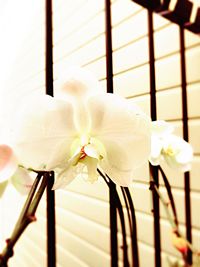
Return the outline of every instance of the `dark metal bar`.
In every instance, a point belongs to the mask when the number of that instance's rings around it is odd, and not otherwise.
[[[49,176],[49,181],[47,185],[47,254],[48,252],[47,258],[48,262],[47,260],[48,267],[55,267],[56,265],[56,254],[55,245],[56,241],[55,228],[55,196],[54,191],[51,190],[52,187],[54,182],[54,176],[53,171]]]
[[[117,207],[115,197],[116,187],[114,183],[110,180],[109,187],[109,193],[110,211],[110,243],[111,261],[111,267],[117,267],[118,265],[118,244],[117,235],[118,231],[117,226]]]
[[[110,0],[105,0],[105,24],[106,46],[106,67],[107,85],[107,92],[109,93],[113,93],[113,66],[112,47],[112,34],[111,15],[111,5]]]
[[[56,265],[56,248],[55,244],[56,242],[55,219],[55,194],[53,190],[51,190],[54,180],[54,175],[52,172],[49,177],[49,181],[47,185],[47,266],[50,267],[55,267]],[[46,2],[46,10],[45,14],[46,22],[46,59],[45,57],[46,63],[46,94],[53,96],[53,48],[52,19],[52,0],[45,0]]]
[[[110,213],[110,243],[111,263],[111,267],[118,267],[118,248],[117,231],[118,233],[117,224],[117,207],[115,197],[116,186],[110,179],[109,187],[109,191]],[[112,93],[113,93],[113,69],[112,48],[112,36],[111,15],[111,5],[110,0],[105,0],[105,31],[106,53],[106,64],[107,86],[107,92]]]
[[[46,48],[46,55],[45,60],[46,74],[45,72],[46,77],[44,78],[46,78],[45,83],[46,81],[46,94],[53,96],[53,43],[52,24],[52,0],[45,0],[46,2],[46,44],[45,42]]]
[[[183,130],[183,136],[184,140],[188,141],[189,140],[188,121],[188,116],[187,95],[187,91],[186,72],[185,51],[185,42],[184,31],[183,27],[180,26],[180,56],[181,76],[182,97],[182,110]],[[185,210],[186,230],[186,236],[187,240],[191,243],[192,242],[192,238],[191,227],[192,227],[191,222],[191,209],[190,188],[190,175],[187,171],[184,175],[185,198]],[[187,256],[187,260],[189,264],[192,264],[192,253],[189,249]]]
[[[168,0],[153,0],[149,1],[145,0],[133,0],[131,1],[135,2],[140,5],[157,13],[172,22],[181,25],[186,29],[194,33],[200,34],[200,8],[197,3],[192,2],[194,1],[188,0],[177,0],[173,10],[170,8],[170,4],[174,1]],[[195,17],[191,18],[192,11],[193,12],[195,12]]]
[[[148,28],[149,48],[149,52],[150,74],[150,99],[151,117],[153,121],[157,119],[156,97],[156,92],[155,71],[155,64],[154,47],[154,43],[153,22],[153,14],[151,10],[148,10]],[[155,258],[155,267],[161,267],[161,247],[160,226],[160,208],[159,199],[158,195],[154,192],[153,193],[153,203],[154,225],[154,236]],[[150,165],[152,175],[153,175],[155,182],[157,187],[159,187],[158,171],[158,167],[157,166],[151,167]]]
[[[149,51],[150,77],[150,100],[151,106],[150,104],[151,113],[151,117],[153,121],[157,119],[157,111],[156,94],[156,90],[155,71],[155,65],[154,46],[154,42],[153,23],[153,15],[152,11],[148,10],[148,24],[149,42]]]

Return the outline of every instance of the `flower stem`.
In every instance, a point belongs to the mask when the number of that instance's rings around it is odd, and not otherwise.
[[[6,240],[6,245],[3,251],[0,255],[0,266],[5,267],[7,266],[7,261],[8,263],[9,258],[13,256],[13,250],[16,243],[26,228],[31,222],[36,221],[35,213],[42,196],[47,185],[49,174],[49,172],[44,172],[43,174],[39,173],[36,178],[33,184],[29,193],[26,201],[14,229],[12,234],[10,238]],[[43,177],[42,182],[41,180],[40,186],[39,186],[40,179]],[[39,189],[37,191],[38,185]]]
[[[128,187],[121,187],[122,193],[124,198],[128,216],[129,222],[130,231],[131,237],[132,258],[133,266],[135,267],[139,267],[139,255],[138,251],[137,232],[137,228],[136,219],[135,210],[130,192]]]
[[[174,222],[176,225],[178,229],[178,221],[176,209],[174,199],[172,193],[170,184],[164,172],[161,167],[162,166],[158,166],[159,171],[160,171],[165,185],[168,195],[168,196],[170,200],[170,204],[173,212],[174,218]]]
[[[107,174],[104,175],[98,168],[97,170],[98,172],[102,177],[104,179],[110,190],[112,190],[113,196],[120,220],[121,225],[122,235],[123,247],[122,245],[123,253],[123,260],[124,266],[129,267],[130,265],[128,257],[128,253],[127,236],[126,231],[125,218],[124,214],[123,209],[120,198],[118,194],[117,189],[112,185],[114,184],[110,178]],[[134,266],[136,267],[140,266],[138,264],[138,257],[137,258],[137,265],[135,265],[135,260],[134,262]],[[117,231],[116,230],[115,235],[117,235]],[[134,257],[139,256],[137,255]],[[111,220],[113,219],[111,218],[110,218]],[[128,210],[127,211],[128,213]]]
[[[184,238],[187,243],[188,248],[195,254],[198,255],[198,250],[192,246],[192,245],[183,235],[180,231],[178,225],[178,221],[175,204],[171,190],[171,188],[166,176],[164,172],[159,165],[159,170],[160,170],[163,177],[170,202],[171,205],[169,205],[169,202],[165,200],[165,199],[155,183],[153,176],[151,174],[150,183],[150,190],[154,190],[157,194],[165,210],[165,212],[167,216],[167,218],[175,233],[180,237]],[[171,213],[169,209],[171,206],[173,215]],[[185,262],[186,266],[189,263]],[[186,260],[184,257],[184,261]]]

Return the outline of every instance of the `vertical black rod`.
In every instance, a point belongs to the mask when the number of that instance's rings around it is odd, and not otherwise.
[[[46,45],[46,59],[45,57],[46,65],[46,94],[53,96],[53,43],[52,24],[52,0],[46,0]]]
[[[49,177],[49,181],[47,185],[47,266],[50,267],[55,267],[56,265],[56,249],[55,245],[56,241],[55,224],[55,194],[53,190],[51,190],[54,180],[54,175],[52,172]],[[46,94],[53,96],[53,47],[52,24],[52,0],[46,0],[46,10],[45,14],[46,24],[46,75]]]
[[[106,67],[107,85],[107,92],[109,93],[113,93],[113,67],[112,48],[112,34],[111,15],[111,7],[110,0],[105,0],[105,23],[106,47]]]
[[[151,10],[148,10],[148,28],[149,48],[149,52],[150,74],[150,95],[151,107],[151,117],[153,121],[157,119],[156,95],[156,91],[155,72],[155,64],[154,47],[154,43],[153,22],[153,15]],[[153,191],[153,203],[154,225],[154,236],[155,258],[155,267],[161,267],[161,247],[160,226],[160,211],[159,198],[157,194]],[[153,175],[155,182],[156,186],[159,187],[158,170],[159,169],[155,166],[151,167],[150,165],[152,175]]]
[[[111,267],[118,267],[118,250],[117,229],[117,208],[115,198],[116,185],[110,180],[109,185],[110,183],[109,190],[110,214],[110,241],[111,263]],[[105,31],[106,53],[106,65],[107,87],[107,92],[112,93],[113,93],[113,70],[112,49],[112,41],[111,10],[111,5],[110,0],[105,0]]]
[[[55,267],[56,265],[56,252],[55,247],[56,249],[55,242],[56,244],[55,227],[55,196],[54,191],[51,190],[52,187],[54,182],[54,176],[53,171],[49,176],[49,180],[47,184],[47,266],[50,267]]]
[[[180,26],[180,57],[181,73],[181,77],[182,97],[182,110],[183,130],[183,136],[184,140],[188,141],[189,140],[188,121],[188,116],[187,97],[187,93],[186,72],[185,52],[185,48],[184,28]],[[186,230],[186,237],[189,242],[192,242],[191,225],[191,210],[190,189],[190,176],[189,172],[184,173],[185,201],[185,210]],[[187,256],[187,260],[189,264],[192,264],[192,253],[189,249]]]

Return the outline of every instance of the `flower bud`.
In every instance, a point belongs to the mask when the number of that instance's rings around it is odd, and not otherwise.
[[[187,240],[184,238],[179,236],[175,233],[172,233],[172,243],[176,249],[180,251],[181,253],[186,254],[188,249]]]

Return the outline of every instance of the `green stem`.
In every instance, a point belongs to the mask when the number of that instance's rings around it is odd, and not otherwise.
[[[41,174],[38,174],[33,184],[26,200],[24,205],[17,222],[14,229],[12,236],[16,234],[15,233],[19,230],[18,229],[21,225],[21,224],[25,217],[27,213],[31,203],[32,203],[33,198],[35,194],[35,192],[37,188],[39,183],[42,176]]]
[[[165,210],[165,212],[167,216],[168,220],[170,223],[173,229],[177,230],[176,231],[178,230],[174,218],[171,214],[168,207],[169,205],[169,201],[168,203],[162,195],[160,191],[156,185],[154,185],[154,188],[162,203]]]
[[[156,185],[153,179],[153,177],[151,177],[151,188],[153,185],[153,188],[159,197],[160,200],[164,207],[167,218],[170,224],[174,230],[178,235],[180,237],[184,238],[186,242],[188,247],[194,254],[198,255],[198,250],[192,246],[192,244],[186,239],[185,238],[178,228],[175,222],[175,219],[171,214],[169,210],[169,204],[165,199],[160,191]]]
[[[178,229],[178,221],[176,209],[174,200],[173,195],[172,193],[170,184],[164,172],[161,167],[162,166],[158,166],[158,168],[162,176],[165,186],[165,187],[167,191],[168,196],[170,200],[170,205],[172,209],[174,217],[174,221]]]
[[[48,182],[48,180],[50,173],[48,172],[43,172],[43,174],[39,173],[35,180],[31,189],[28,195],[28,196],[21,213],[16,224],[13,232],[11,236],[12,237],[5,242],[7,242],[6,246],[3,251],[0,255],[0,266],[6,267],[8,262],[9,258],[13,256],[13,249],[16,243],[28,225],[32,222],[36,220],[35,215],[35,213],[40,201]],[[43,177],[42,181],[37,192],[36,191],[39,184],[40,180]]]

